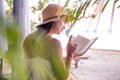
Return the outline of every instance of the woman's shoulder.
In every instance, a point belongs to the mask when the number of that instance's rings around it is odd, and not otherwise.
[[[61,44],[59,40],[55,38],[52,38],[53,43],[60,44]]]
[[[57,48],[59,48],[57,47],[61,48],[61,43],[58,39],[54,38],[52,38],[50,44],[51,45],[52,45]]]

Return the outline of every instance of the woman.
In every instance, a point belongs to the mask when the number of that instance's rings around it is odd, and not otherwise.
[[[43,19],[41,24],[37,26],[37,30],[33,32],[26,37],[23,42],[23,48],[26,55],[29,68],[29,78],[32,80],[76,80],[72,76],[70,72],[70,65],[72,57],[72,55],[75,49],[75,46],[71,46],[70,42],[71,40],[71,36],[70,38],[67,45],[66,50],[67,55],[65,60],[63,59],[62,54],[62,49],[60,41],[52,37],[53,34],[58,34],[58,35],[65,29],[65,25],[67,22],[68,16],[67,16],[65,11],[62,6],[55,4],[49,4],[42,12],[42,17]]]

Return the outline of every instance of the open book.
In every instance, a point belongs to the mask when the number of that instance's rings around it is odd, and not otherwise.
[[[79,35],[75,37],[73,35],[72,38],[72,42],[70,43],[74,44],[78,44],[77,45],[75,52],[75,53],[79,55],[79,54],[84,53],[87,51],[98,38],[99,37],[97,37],[90,39],[87,38],[80,35]]]

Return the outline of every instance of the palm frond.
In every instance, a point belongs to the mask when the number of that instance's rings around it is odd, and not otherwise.
[[[110,0],[107,0],[102,10],[102,13],[104,11]]]

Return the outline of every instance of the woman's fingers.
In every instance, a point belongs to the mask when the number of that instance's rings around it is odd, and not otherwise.
[[[69,41],[67,42],[71,43],[72,35],[69,37]]]

